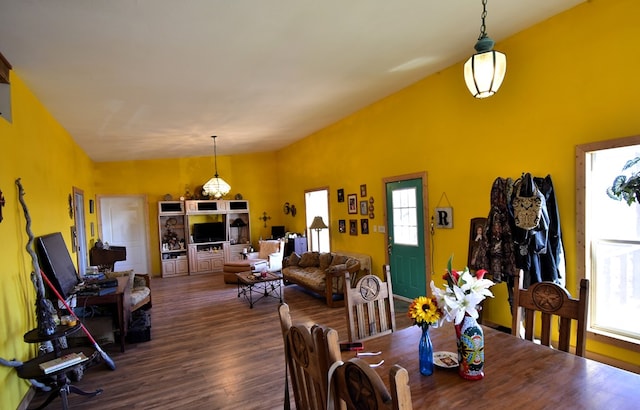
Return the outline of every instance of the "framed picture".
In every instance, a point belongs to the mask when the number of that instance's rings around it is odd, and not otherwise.
[[[364,201],[360,201],[360,214],[363,215],[367,215],[368,213],[368,203],[365,199]]]
[[[360,220],[361,228],[361,232],[364,236],[364,234],[369,234],[369,230],[368,219],[365,218]]]
[[[469,245],[468,254],[468,260],[467,265],[469,269],[474,270],[478,269],[477,264],[478,251],[479,245],[483,238],[484,233],[483,231],[487,221],[487,218],[483,217],[477,217],[472,219],[471,218],[470,227]]]
[[[350,225],[349,231],[350,235],[358,236],[358,221],[355,219],[350,219],[349,222],[349,227]]]
[[[357,214],[358,212],[358,206],[357,195],[355,194],[349,194],[348,197],[348,213],[351,214]]]
[[[342,188],[337,190],[337,201],[340,202],[344,202],[344,188],[343,190]]]
[[[338,221],[338,225],[339,233],[345,233],[346,231],[346,221],[342,219]]]
[[[367,193],[367,189],[366,184],[362,184],[361,186],[360,184],[360,196],[362,197],[366,197]]]

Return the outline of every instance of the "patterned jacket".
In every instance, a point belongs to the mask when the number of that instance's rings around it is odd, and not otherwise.
[[[507,179],[497,178],[493,184],[491,192],[491,208],[483,232],[483,236],[478,248],[478,256],[476,260],[476,265],[471,269],[485,269],[491,274],[494,282],[498,283],[516,274],[516,268],[514,250],[514,243],[512,235],[512,224],[513,219],[510,214],[509,204],[514,181]]]

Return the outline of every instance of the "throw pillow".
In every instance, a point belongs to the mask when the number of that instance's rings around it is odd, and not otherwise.
[[[147,284],[146,280],[142,277],[136,276],[134,273],[133,277],[134,276],[133,288],[136,289],[134,288],[146,287],[147,285]]]
[[[320,253],[319,256],[319,265],[320,269],[324,270],[331,265],[332,257],[331,253]]]
[[[305,252],[302,256],[299,263],[298,264],[299,266],[304,268],[309,267],[315,267],[319,266],[319,253],[317,252]]]
[[[297,253],[293,252],[289,257],[288,259],[287,266],[297,266],[299,265],[300,257]]]

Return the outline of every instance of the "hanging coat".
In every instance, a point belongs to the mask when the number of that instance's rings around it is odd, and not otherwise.
[[[546,253],[537,255],[539,260],[540,278],[543,281],[553,281],[565,287],[566,275],[566,270],[559,212],[556,200],[554,189],[550,174],[543,178],[538,177],[534,177],[534,181],[544,196],[546,201],[546,209],[549,221],[548,226]]]
[[[487,219],[487,223],[483,231],[483,237],[479,245],[476,266],[471,267],[477,269],[486,269],[492,277],[493,281],[498,283],[515,274],[516,270],[512,233],[512,218],[510,218],[508,206],[510,195],[512,188],[512,179],[507,179],[497,178],[494,182],[491,191],[491,207]]]

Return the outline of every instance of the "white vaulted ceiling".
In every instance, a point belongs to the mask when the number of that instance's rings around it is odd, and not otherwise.
[[[183,0],[0,0],[0,51],[31,90],[93,160],[104,161],[212,155],[211,135],[218,135],[218,155],[268,151],[281,148],[431,74],[470,57],[480,30],[481,0]],[[487,32],[496,42],[580,3],[585,0],[492,0],[488,1]]]

